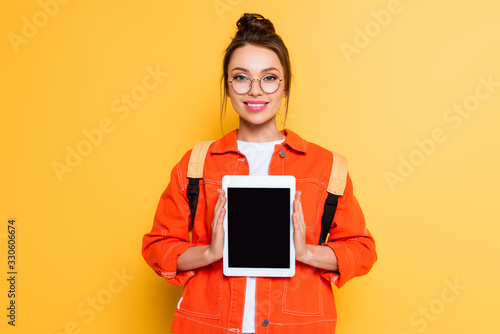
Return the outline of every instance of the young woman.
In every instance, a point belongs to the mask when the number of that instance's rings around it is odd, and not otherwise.
[[[376,260],[374,240],[366,228],[362,211],[353,194],[352,182],[348,175],[344,194],[339,197],[337,209],[329,230],[330,236],[328,241],[319,245],[321,222],[333,160],[332,152],[306,141],[290,130],[279,131],[276,124],[276,116],[285,99],[285,116],[290,95],[291,66],[287,49],[270,21],[257,14],[244,14],[237,23],[238,31],[226,50],[223,62],[223,77],[224,97],[221,105],[224,112],[227,96],[239,117],[239,129],[233,131],[213,143],[207,152],[194,224],[190,219],[190,211],[187,195],[187,169],[191,151],[187,153],[172,171],[169,185],[161,197],[151,232],[144,235],[142,253],[148,264],[169,282],[178,285],[185,285],[182,297],[178,303],[171,331],[175,333],[203,334],[236,333],[334,333],[337,319],[331,283],[340,287],[353,277],[367,274]],[[222,260],[224,241],[223,220],[225,213],[225,195],[221,187],[223,175],[295,175],[297,190],[293,207],[294,241],[296,253],[296,275],[290,278],[246,277],[227,277],[223,275]]]

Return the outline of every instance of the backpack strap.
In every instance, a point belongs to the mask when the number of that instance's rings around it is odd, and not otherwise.
[[[339,197],[343,195],[347,181],[347,172],[348,168],[347,159],[342,155],[336,152],[332,151],[333,155],[333,160],[331,173],[328,188],[327,187],[328,195],[325,204],[321,224],[321,231],[319,245],[326,242],[330,228],[332,222],[336,211]]]
[[[336,152],[332,151],[333,155],[333,160],[331,173],[328,188],[328,192],[339,196],[343,195],[346,185],[347,181],[347,177],[348,165],[346,157]]]
[[[199,192],[199,181],[203,176],[203,172],[204,162],[210,145],[215,141],[210,141],[199,142],[195,144],[192,150],[188,166],[187,177],[189,178],[189,182],[187,188],[187,195],[191,216],[190,228],[193,226],[198,202]]]
[[[197,178],[199,179],[203,177],[203,172],[204,162],[210,145],[215,141],[213,140],[210,141],[205,141],[196,143],[193,148],[191,154],[188,166],[187,177],[190,178]]]

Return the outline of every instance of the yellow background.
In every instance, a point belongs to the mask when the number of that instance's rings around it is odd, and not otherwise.
[[[1,178],[0,201],[1,333],[168,333],[181,288],[166,283],[147,266],[140,253],[142,235],[150,230],[158,199],[168,183],[171,168],[196,141],[219,138],[219,82],[222,54],[235,30],[235,23],[243,12],[258,12],[271,19],[290,50],[294,77],[287,126],[309,140],[347,155],[356,193],[377,243],[379,260],[368,276],[354,279],[340,290],[335,288],[339,317],[337,333],[403,334],[426,333],[498,333],[499,267],[499,168],[500,87],[496,86],[467,117],[445,121],[453,104],[473,103],[480,77],[500,82],[500,5],[494,0],[462,1],[389,0],[363,1],[265,1],[261,0],[179,1],[68,1],[50,9],[52,16],[42,13],[40,1],[7,1],[0,5]],[[18,256],[17,317],[15,329],[7,325],[7,219],[17,219]],[[69,147],[75,149],[86,141],[83,131],[93,131],[107,120],[111,129],[70,172],[63,173],[61,183],[53,169],[53,162],[64,164]],[[125,94],[139,94],[149,68],[167,72],[127,116],[111,106]],[[411,158],[419,165],[391,186],[386,173],[397,173],[402,160]],[[36,19],[40,27],[16,47],[11,41],[13,35],[22,36],[23,25]],[[227,132],[238,124],[231,108],[223,124]],[[433,129],[441,129],[443,141],[430,145]],[[357,46],[357,52],[346,57],[340,46]],[[416,141],[426,142],[429,154],[420,153]],[[390,19],[379,15],[389,8],[393,9]],[[455,293],[448,289],[448,284],[461,285]],[[359,36],[368,27],[369,41]],[[122,282],[115,276],[126,275]]]

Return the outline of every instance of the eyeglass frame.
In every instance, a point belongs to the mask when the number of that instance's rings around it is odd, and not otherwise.
[[[232,80],[228,80],[229,84],[230,82],[231,87],[236,94],[242,95],[246,94],[252,90],[253,81],[257,81],[259,82],[259,86],[262,91],[268,94],[270,94],[274,93],[279,89],[284,78],[280,78],[277,76],[273,74],[267,74],[263,75],[260,79],[251,79],[245,75],[239,74],[249,79],[249,90],[243,93],[240,93],[235,90],[232,84],[232,83],[233,79],[239,75],[234,76]],[[279,79],[279,83],[277,89],[271,92],[268,92],[263,89],[261,84],[261,80],[268,76],[273,76],[278,78]]]

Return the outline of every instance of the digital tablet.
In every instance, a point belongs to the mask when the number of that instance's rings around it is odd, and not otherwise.
[[[222,186],[226,194],[226,214],[224,218],[224,228],[223,273],[227,276],[292,277],[295,273],[295,250],[293,242],[293,223],[291,217],[293,210],[293,201],[295,197],[295,178],[291,176],[267,176],[227,175],[222,178]]]

